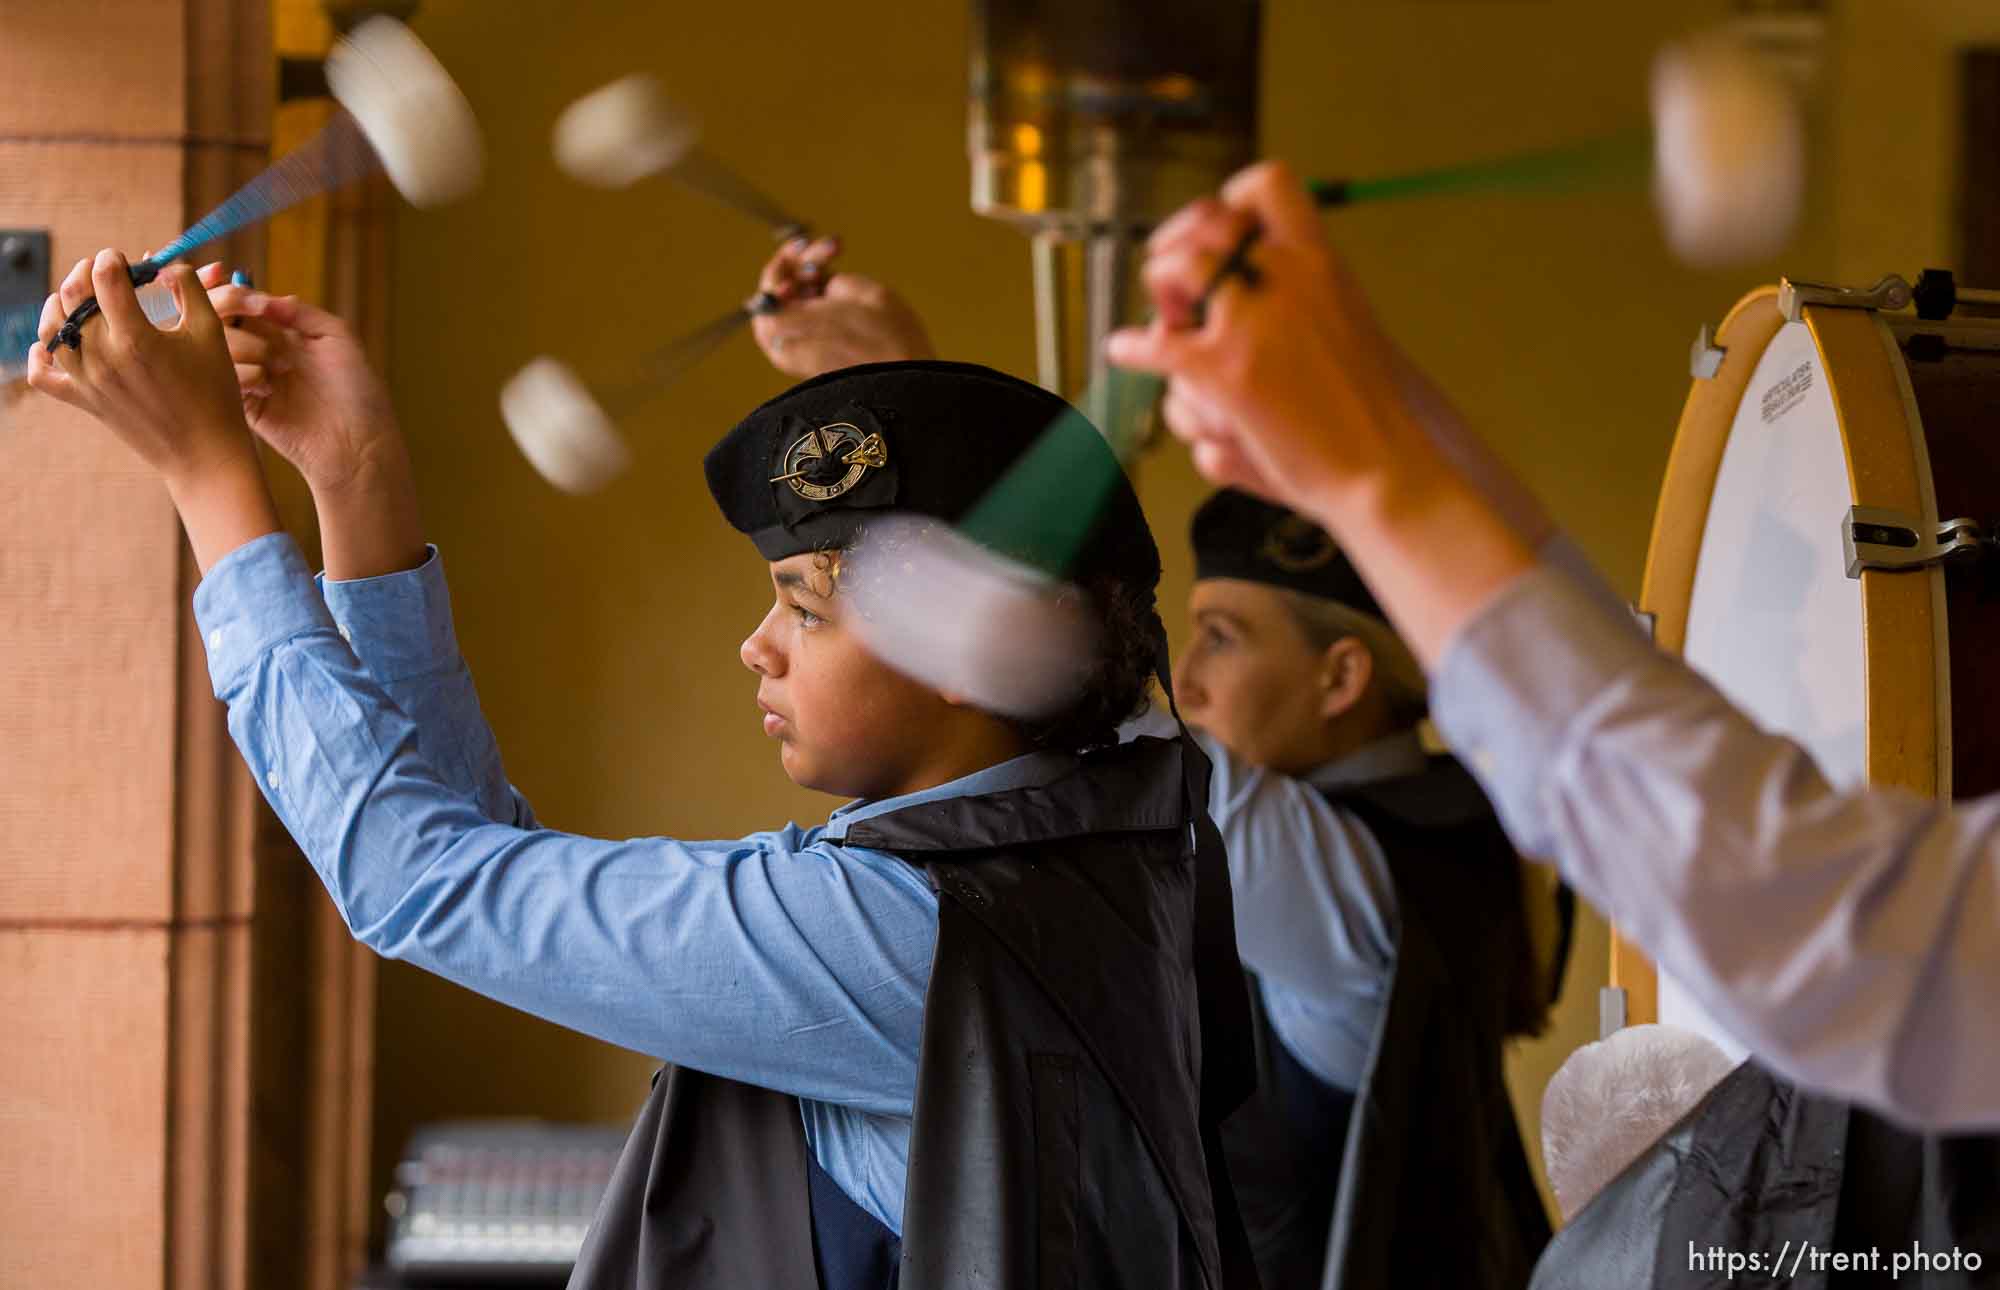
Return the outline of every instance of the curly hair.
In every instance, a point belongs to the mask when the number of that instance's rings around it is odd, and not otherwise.
[[[1102,576],[1085,579],[1081,586],[1093,613],[1099,650],[1086,676],[1080,697],[1066,709],[1040,721],[1011,721],[1031,745],[1039,749],[1079,751],[1118,743],[1120,726],[1148,710],[1150,690],[1165,634],[1152,587],[1141,588],[1127,580]]]

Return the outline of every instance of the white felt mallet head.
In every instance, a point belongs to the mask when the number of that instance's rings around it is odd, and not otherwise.
[[[630,467],[631,451],[587,386],[569,366],[545,355],[529,362],[503,386],[500,402],[503,419],[520,450],[543,478],[564,491],[582,494],[598,491]]]
[[[699,130],[692,118],[674,105],[653,78],[638,73],[611,83],[575,101],[559,116],[554,133],[554,152],[560,168],[583,182],[606,188],[624,188],[678,164],[697,141]]]
[[[992,551],[937,520],[904,514],[869,520],[853,550],[842,561],[840,588],[855,611],[846,622],[877,658],[930,687],[1005,717],[1030,720],[1050,717],[1080,698],[1095,666],[1099,635],[1084,592]]]
[[[1622,1028],[1602,1041],[1582,1045],[1562,1064],[1545,1089],[1541,1112],[1544,1164],[1565,1222],[1569,1221],[1601,1190],[1706,1096],[1738,1064],[1707,1038],[1671,1025],[1647,1024]]]
[[[455,200],[477,187],[483,175],[483,141],[469,104],[438,60],[401,22],[379,15],[362,22],[340,39],[326,58],[325,71],[332,96],[353,116],[397,190],[416,207],[431,207]]]
[[[1681,261],[1697,267],[1721,266],[1771,257],[1783,248],[1796,226],[1804,199],[1807,139],[1802,104],[1781,71],[1736,40],[1708,35],[1665,48],[1654,61],[1651,88],[1654,140],[1654,193],[1669,246]]]

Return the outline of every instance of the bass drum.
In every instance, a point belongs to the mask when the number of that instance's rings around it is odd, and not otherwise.
[[[1980,525],[2000,511],[2000,319],[1966,315],[1991,304],[1992,293],[1960,291],[1933,270],[1913,289],[1893,276],[1865,291],[1785,283],[1743,297],[1714,336],[1696,340],[1693,384],[1669,459],[1639,602],[1661,647],[1679,652],[1760,725],[1799,741],[1836,785],[1895,785],[1941,799],[2000,790],[2000,682],[1991,666],[1992,645],[2000,639],[2000,604],[1976,555]],[[1631,945],[1614,940],[1613,984],[1626,988],[1630,1021],[1666,1021],[1708,1035],[1737,1058],[1745,1054],[1671,979],[1659,978]]]

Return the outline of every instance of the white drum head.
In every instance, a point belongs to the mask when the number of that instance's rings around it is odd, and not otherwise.
[[[1813,336],[1804,322],[1791,322],[1779,329],[1759,362],[1734,419],[1708,509],[1688,613],[1684,657],[1759,725],[1800,742],[1836,786],[1859,785],[1866,774],[1866,698],[1861,583],[1846,576],[1841,531],[1852,497],[1845,449],[1830,388]],[[1659,1020],[1711,1037],[1737,1059],[1745,1055],[1664,971],[1659,976]]]

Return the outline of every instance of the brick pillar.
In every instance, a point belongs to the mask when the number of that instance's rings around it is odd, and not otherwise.
[[[275,840],[213,700],[188,604],[197,574],[161,485],[98,425],[42,398],[14,396],[0,450],[0,940],[0,1284],[230,1290],[280,1282],[251,1242],[260,1195],[321,1166],[257,1108],[289,1107],[284,1070],[309,1064],[312,1052],[280,1051],[252,1021],[318,1007],[315,981],[256,976],[289,920],[261,902],[258,865],[304,867]],[[82,0],[10,6],[0,25],[0,226],[49,229],[56,275],[105,244],[136,254],[164,243],[266,163],[275,90],[270,0]],[[261,270],[261,233],[214,252]]]

